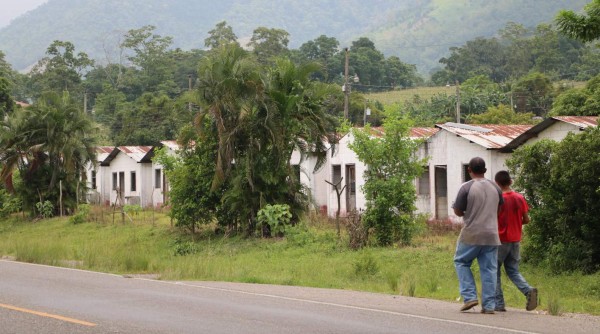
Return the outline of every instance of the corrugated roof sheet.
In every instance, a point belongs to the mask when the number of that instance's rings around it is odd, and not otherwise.
[[[137,162],[141,162],[152,149],[154,147],[150,146],[119,146],[118,149],[133,159]]]
[[[161,141],[160,143],[165,146],[174,151],[176,151],[180,149],[180,147],[178,143],[174,140],[164,140],[166,141]]]
[[[414,139],[421,138],[429,138],[440,130],[438,128],[430,127],[414,127],[409,129],[409,137]],[[381,137],[384,133],[384,127],[371,127],[371,134],[376,137]]]
[[[481,125],[468,125],[453,123],[437,124],[436,127],[440,128],[455,134],[488,149],[500,149],[509,143],[514,139],[532,127],[531,125],[493,125],[489,124]]]
[[[110,146],[98,146],[100,147],[96,147],[97,161],[101,162],[105,160],[110,154],[114,149],[116,147]]]
[[[598,116],[558,116],[556,117],[551,117],[553,118],[567,123],[572,124],[581,128],[586,128],[592,126],[597,126],[598,124]]]
[[[439,128],[431,127],[415,127],[410,129],[410,137],[413,138],[428,138],[432,136],[440,130]]]

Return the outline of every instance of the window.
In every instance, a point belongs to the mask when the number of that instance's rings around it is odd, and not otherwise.
[[[130,174],[131,180],[130,185],[130,191],[136,191],[136,172],[134,171],[133,170]]]
[[[466,182],[471,180],[472,179],[469,173],[468,172],[468,164],[464,164],[463,167],[463,182]]]
[[[334,185],[340,182],[342,176],[341,175],[341,166],[339,165],[333,165],[332,168],[332,182]]]
[[[418,189],[418,195],[423,195],[427,196],[430,195],[430,189],[429,170],[429,166],[424,166],[424,168],[423,172],[419,178],[418,179],[418,185],[417,183]]]
[[[117,185],[118,181],[118,177],[116,172],[114,173],[112,173],[112,190],[117,190],[118,184]]]
[[[161,189],[161,169],[155,169],[155,188],[159,189],[160,187]]]
[[[94,169],[91,173],[91,188],[93,189],[97,189],[97,173]]]

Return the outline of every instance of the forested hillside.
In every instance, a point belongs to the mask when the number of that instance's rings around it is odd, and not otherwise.
[[[47,46],[55,40],[71,41],[78,49],[87,53],[93,58],[103,60],[107,51],[119,43],[116,39],[126,31],[148,25],[155,25],[159,34],[174,37],[173,46],[187,50],[204,47],[203,41],[216,23],[226,20],[244,45],[254,29],[260,26],[283,29],[290,34],[290,47],[296,47],[321,35],[331,36],[339,40],[342,47],[361,36],[369,37],[384,54],[399,56],[404,62],[416,64],[420,71],[426,71],[438,65],[437,61],[446,54],[450,46],[457,46],[478,36],[492,36],[509,21],[515,21],[529,27],[551,20],[559,9],[580,10],[588,0],[508,0],[499,2],[466,0],[373,0],[369,1],[349,0],[283,0],[275,2],[267,0],[223,0],[219,1],[197,0],[50,0],[45,5],[17,19],[0,31],[0,48],[6,55],[6,59],[16,69],[23,70],[44,56]]]

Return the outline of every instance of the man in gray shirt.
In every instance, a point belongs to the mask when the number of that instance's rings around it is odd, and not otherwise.
[[[454,212],[458,217],[463,217],[464,225],[458,239],[454,260],[459,282],[459,289],[464,301],[461,311],[466,311],[479,304],[477,297],[477,290],[471,267],[473,260],[477,259],[480,269],[482,289],[482,313],[493,314],[495,307],[495,293],[497,277],[497,247],[501,244],[498,233],[497,222],[498,207],[503,203],[502,192],[493,181],[485,179],[484,175],[487,170],[483,159],[477,156],[469,161],[468,171],[472,179],[461,186],[453,206]]]

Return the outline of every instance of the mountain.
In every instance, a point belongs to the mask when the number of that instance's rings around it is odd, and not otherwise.
[[[337,38],[343,48],[362,35],[368,37],[388,56],[396,55],[406,62],[416,64],[422,72],[436,66],[439,59],[447,54],[449,47],[462,45],[466,41],[480,36],[491,37],[510,20],[532,28],[542,22],[551,22],[559,9],[581,10],[589,0],[335,0],[128,0],[50,0],[45,4],[17,18],[9,25],[0,30],[0,48],[6,55],[6,59],[16,69],[22,70],[33,64],[43,56],[47,47],[55,40],[71,41],[80,50],[101,61],[114,50],[122,33],[148,25],[156,25],[158,34],[174,37],[174,46],[184,49],[203,48],[207,33],[219,22],[225,19],[242,41],[247,41],[256,27],[283,28],[290,33],[290,47],[294,48],[323,34]]]

